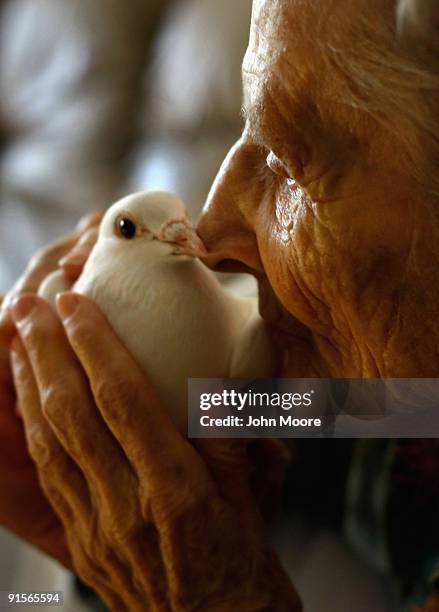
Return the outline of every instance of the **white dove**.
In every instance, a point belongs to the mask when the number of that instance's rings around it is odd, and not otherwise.
[[[181,431],[187,430],[187,378],[256,378],[273,376],[275,364],[274,352],[264,324],[258,313],[256,299],[237,299],[225,290],[212,272],[197,259],[207,253],[188,217],[183,202],[175,195],[165,192],[142,192],[124,198],[112,206],[105,215],[100,228],[98,240],[73,290],[92,299],[106,315],[118,335],[148,375]],[[61,271],[48,275],[38,293],[53,303],[57,293],[69,289]]]

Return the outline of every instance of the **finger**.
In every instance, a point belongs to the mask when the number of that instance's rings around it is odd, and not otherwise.
[[[0,344],[8,345],[14,336],[15,330],[13,322],[10,313],[10,309],[13,302],[19,295],[28,292],[36,293],[41,283],[49,273],[57,269],[59,259],[73,248],[78,239],[79,233],[74,233],[64,239],[59,241],[48,247],[37,252],[32,258],[27,269],[4,299],[0,311]]]
[[[67,340],[61,323],[51,307],[37,296],[25,295],[13,305],[12,313],[33,370],[43,413],[64,449],[80,468],[94,493],[102,503],[97,505],[111,515],[112,522],[122,530],[132,531],[140,523],[141,517],[140,509],[136,503],[136,478],[122,450],[95,407],[85,375]]]
[[[165,408],[144,373],[111,328],[106,318],[92,301],[83,296],[68,293],[59,296],[57,306],[70,342],[87,374],[97,405],[104,419],[124,450],[136,471],[153,490],[165,492],[178,490],[180,503],[185,504],[185,495],[190,496],[212,493],[212,482],[204,464],[190,444],[178,432]]]
[[[79,512],[83,519],[90,515],[90,505],[88,492],[85,481],[76,466],[60,445],[41,412],[40,399],[33,372],[23,344],[20,339],[16,338],[11,346],[11,362],[14,379],[21,408],[29,453],[36,464],[42,486],[51,504],[65,525],[71,524],[74,516],[73,511]]]
[[[28,453],[22,420],[17,417],[15,409],[16,397],[10,365],[10,350],[0,347],[0,467],[3,495],[1,506],[1,519],[2,525],[14,531],[19,537],[23,537],[44,551],[57,559],[67,567],[71,567],[71,560],[66,546],[63,527],[50,506],[38,483],[34,464]],[[28,510],[30,501],[35,517],[30,528]]]
[[[92,249],[98,239],[99,226],[102,220],[104,212],[95,212],[84,216],[79,222],[76,229],[83,234],[78,243],[59,261],[59,265],[68,279],[74,281],[79,277]]]
[[[138,551],[142,550],[149,558],[143,558],[143,565],[154,559],[156,590],[162,593],[166,591],[163,582],[164,573],[158,561],[161,557],[157,542],[153,539],[141,545],[140,541],[145,535],[145,527],[138,496],[138,484],[125,455],[106,425],[90,397],[90,389],[82,369],[67,340],[62,325],[48,304],[36,296],[26,294],[14,305],[12,313],[35,375],[38,395],[42,402],[43,412],[63,446],[83,471],[93,495],[92,503],[99,521],[93,528],[93,515],[90,511],[82,529],[82,534],[88,554],[81,576],[87,575],[87,570],[93,573],[92,584],[99,580],[96,564],[105,548],[117,549],[124,544],[124,556],[132,563],[139,563]],[[129,592],[130,586],[126,570],[115,556],[105,554],[105,564],[111,575],[113,584],[125,592]],[[81,564],[81,559],[74,556],[75,564]],[[148,580],[143,585],[148,586]]]
[[[82,233],[93,227],[98,227],[100,224],[105,213],[101,211],[93,211],[95,212],[88,213],[81,218],[78,223],[76,229],[78,232]]]
[[[23,374],[18,382],[21,389],[29,389],[29,393],[20,400],[25,403],[24,418],[32,455],[38,465],[43,487],[65,526],[76,569],[85,580],[89,580],[115,609],[121,609],[119,600],[114,599],[113,588],[108,588],[109,584],[124,593],[129,593],[132,586],[127,569],[116,556],[105,551],[105,564],[99,565],[104,551],[110,550],[142,530],[144,526],[134,484],[134,476],[129,470],[129,464],[97,412],[88,399],[89,390],[79,364],[66,340],[62,326],[49,305],[35,295],[24,295],[13,307],[12,312],[20,334],[15,352],[20,353],[21,367],[25,368],[31,384],[23,386]],[[87,485],[78,469],[51,432],[51,427],[70,452],[92,481],[94,499],[90,500]],[[44,446],[49,444],[51,449],[42,466],[40,435],[34,452],[36,433],[30,433],[38,426],[46,427]],[[56,386],[52,391],[50,386],[64,380],[69,394],[58,393]],[[48,416],[50,425],[48,429],[43,417]],[[42,400],[45,415],[39,405]],[[82,504],[86,495],[87,505]],[[126,601],[132,603],[129,594]],[[70,375],[66,381],[65,372]]]
[[[88,576],[91,583],[98,587],[101,594],[114,605],[113,590],[108,588],[108,584],[112,583],[124,593],[131,586],[126,579],[126,570],[118,560],[107,555],[106,566],[111,575],[111,579],[105,570],[99,566],[100,542],[98,535],[102,526],[108,525],[108,518],[102,510],[107,509],[106,500],[100,505],[98,500],[97,507],[101,510],[98,525],[94,514],[87,485],[76,465],[61,446],[45,420],[40,407],[40,394],[35,381],[31,363],[28,358],[24,344],[18,338],[13,341],[12,359],[17,385],[20,390],[19,397],[23,407],[23,415],[30,454],[36,462],[42,486],[49,500],[65,527],[75,567],[86,580]],[[129,515],[123,515],[124,521],[115,524],[126,530],[131,523]],[[81,544],[88,553],[78,553],[78,538]],[[126,490],[127,495],[133,492]]]
[[[72,250],[67,253],[59,262],[59,264],[67,278],[75,280],[79,277],[86,262],[98,238],[98,228],[92,227],[86,231],[79,241],[75,245]]]
[[[19,400],[23,406],[23,415],[29,452],[36,463],[40,482],[49,502],[64,526],[71,549],[78,533],[87,533],[87,519],[92,515],[90,505],[88,501],[88,491],[80,473],[59,445],[42,417],[39,405],[39,398],[30,363],[26,354],[25,349],[20,340],[15,338],[11,350],[11,360],[14,376],[19,393]],[[64,555],[69,567],[71,561],[70,554],[66,551]],[[104,586],[100,585],[104,594]],[[96,579],[95,584],[101,584]]]

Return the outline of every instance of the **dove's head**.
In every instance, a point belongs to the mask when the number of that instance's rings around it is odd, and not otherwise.
[[[193,225],[188,217],[183,202],[174,194],[166,192],[140,192],[126,197],[114,204],[106,213],[102,222],[99,235],[99,241],[106,241],[111,240],[112,244],[120,246],[125,245],[136,250],[140,257],[140,251],[148,248],[148,256],[165,257],[193,258],[205,256],[207,252]]]

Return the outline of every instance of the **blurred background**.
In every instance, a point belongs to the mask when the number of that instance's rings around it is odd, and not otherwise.
[[[104,0],[60,2],[56,0],[0,0],[0,212],[0,291],[6,291],[36,249],[71,229],[83,213],[107,207],[120,196],[136,190],[166,189],[180,193],[195,218],[223,157],[240,132],[241,77],[240,66],[247,42],[251,9],[251,0],[179,0]]]
[[[185,200],[193,219],[198,215],[222,159],[241,131],[241,62],[247,44],[252,0],[67,0],[0,0],[0,293],[8,290],[36,249],[71,230],[83,213],[108,207],[112,202],[131,191],[161,189],[175,191]],[[313,458],[314,475],[297,494],[308,501],[296,515],[297,504],[292,483],[289,505],[273,535],[284,561],[305,600],[305,609],[317,612],[385,612],[389,607],[380,573],[358,559],[340,537],[333,525],[342,523],[338,505],[335,522],[315,518],[340,494],[329,487],[329,478],[321,469],[334,455],[333,445],[323,457],[307,450]],[[0,530],[0,590],[64,590],[65,609],[74,612],[100,608],[68,573],[12,536]]]

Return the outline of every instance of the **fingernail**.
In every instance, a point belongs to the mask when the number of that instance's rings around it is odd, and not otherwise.
[[[13,319],[17,323],[29,317],[32,312],[37,306],[38,304],[36,296],[28,295],[17,297],[13,302],[11,312]]]
[[[73,293],[65,293],[59,294],[56,298],[56,304],[58,313],[62,320],[64,321],[72,316],[80,305],[80,299],[78,295]]]

